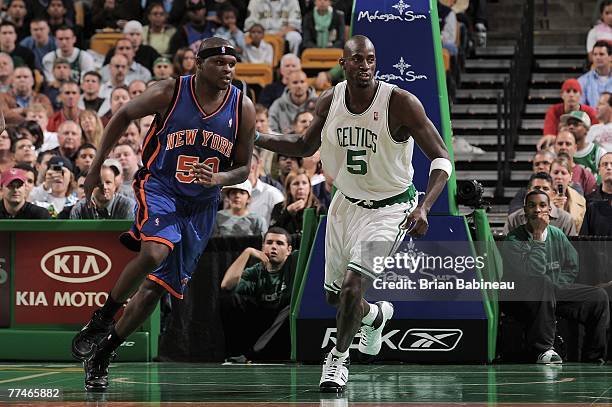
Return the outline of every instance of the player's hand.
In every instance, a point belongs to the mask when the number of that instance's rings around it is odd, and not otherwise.
[[[84,186],[85,198],[88,207],[95,207],[95,203],[93,202],[92,197],[94,191],[97,187],[101,187],[100,170],[96,171],[92,169],[88,174],[84,182]]]
[[[212,166],[210,166],[204,163],[195,163],[191,168],[190,172],[195,178],[195,183],[206,186],[214,186],[219,184],[216,174],[213,170]]]
[[[269,263],[269,258],[261,251],[254,248],[248,248],[247,250],[249,254],[249,256],[258,258],[259,260],[265,264]]]
[[[287,206],[287,211],[292,215],[298,212],[303,209],[304,209],[306,201],[302,199],[299,200]]]
[[[419,206],[407,217],[405,222],[400,225],[400,228],[407,230],[410,235],[414,237],[421,237],[426,234],[428,229],[427,212],[426,210]]]

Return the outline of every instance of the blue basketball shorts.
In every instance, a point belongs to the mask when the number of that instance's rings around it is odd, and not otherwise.
[[[139,250],[140,241],[153,241],[165,245],[170,248],[171,252],[157,269],[151,272],[146,278],[159,284],[175,297],[182,299],[184,290],[192,275],[214,229],[219,199],[209,199],[205,201],[182,199],[169,192],[168,188],[149,176],[141,180],[136,179],[133,186],[137,204],[135,208],[135,222],[130,230],[122,235],[121,240],[127,247],[133,250]]]

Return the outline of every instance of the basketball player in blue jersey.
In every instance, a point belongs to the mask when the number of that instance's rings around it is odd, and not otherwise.
[[[124,269],[103,307],[95,312],[91,320],[73,339],[72,355],[85,363],[85,386],[88,391],[104,391],[108,385],[108,366],[120,344],[148,318],[166,291],[180,299],[213,229],[222,186],[237,184],[247,179],[255,134],[255,110],[252,101],[231,84],[237,60],[234,48],[224,39],[213,37],[201,42],[196,61],[197,69],[195,75],[166,80],[155,85],[123,107],[114,115],[105,130],[102,145],[85,181],[86,200],[90,201],[93,190],[100,185],[100,170],[103,162],[132,120],[155,113],[155,119],[143,142],[143,166],[136,175],[133,186],[137,202],[134,226],[120,238],[125,245],[140,252]],[[121,317],[115,324],[112,318],[130,300]]]
[[[323,93],[317,101],[314,119],[304,135],[276,135],[260,134],[256,135],[256,145],[289,156],[312,156],[320,147],[323,168],[334,180],[337,191],[328,209],[325,244],[325,278],[324,287],[328,302],[337,307],[337,344],[325,358],[319,385],[322,392],[344,392],[348,380],[349,348],[355,335],[361,329],[359,352],[375,356],[381,349],[383,328],[393,314],[393,305],[385,300],[370,305],[363,297],[365,290],[377,276],[372,267],[373,256],[387,256],[395,251],[407,232],[416,237],[426,234],[428,227],[427,216],[453,170],[444,142],[427,116],[419,100],[409,92],[375,79],[376,59],[374,46],[366,36],[354,36],[346,42],[340,63],[345,73],[346,81]],[[412,181],[413,171],[411,163],[414,141],[432,161],[426,194],[419,204]],[[376,241],[375,252],[362,251],[363,243]]]

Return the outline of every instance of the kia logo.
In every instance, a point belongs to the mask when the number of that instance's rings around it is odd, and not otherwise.
[[[53,279],[64,282],[71,283],[85,283],[94,281],[102,278],[111,270],[112,263],[109,257],[102,251],[90,247],[82,246],[67,246],[52,250],[45,255],[41,260],[40,265],[43,272]]]

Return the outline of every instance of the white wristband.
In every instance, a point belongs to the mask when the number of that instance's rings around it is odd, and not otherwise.
[[[441,170],[447,173],[449,179],[452,173],[452,164],[448,159],[444,158],[436,158],[431,162],[429,174],[431,175],[431,172],[436,169]]]

